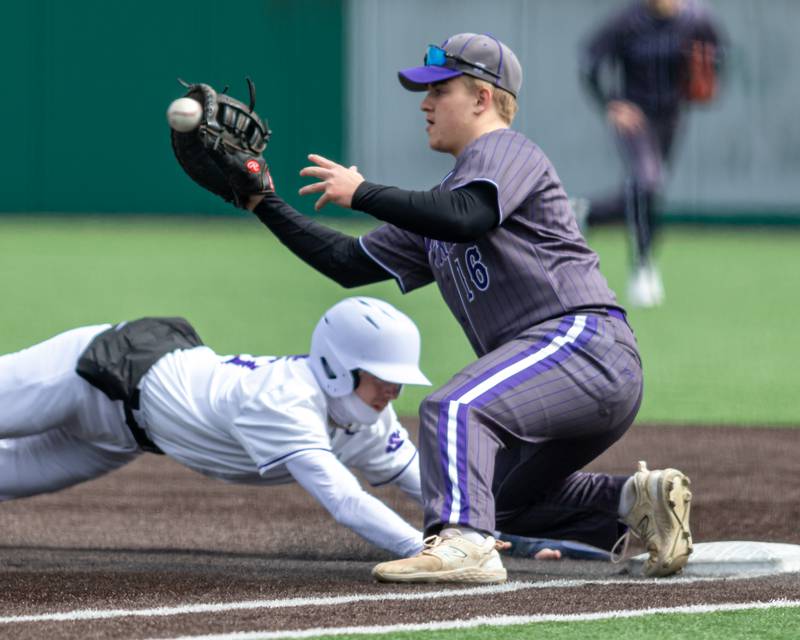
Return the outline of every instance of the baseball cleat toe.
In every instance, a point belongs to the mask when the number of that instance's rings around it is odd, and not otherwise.
[[[380,582],[416,582],[501,583],[506,581],[507,574],[496,548],[496,541],[489,536],[480,546],[461,536],[445,537],[431,536],[425,540],[426,548],[418,555],[408,558],[377,564],[372,571],[372,575]]]

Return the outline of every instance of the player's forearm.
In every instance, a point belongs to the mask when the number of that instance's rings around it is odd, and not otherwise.
[[[372,544],[404,557],[416,554],[422,549],[422,533],[414,528],[382,502],[364,491],[356,479],[329,451],[309,451],[287,461],[287,468],[298,483],[325,507],[339,523],[349,528]]]
[[[604,90],[600,83],[599,76],[599,69],[595,68],[582,75],[582,81],[586,91],[597,106],[603,109],[612,98],[609,92]]]
[[[422,532],[415,529],[395,512],[373,496],[361,490],[360,494],[349,495],[339,500],[331,512],[337,522],[349,528],[369,542],[400,557],[409,557],[422,551]]]
[[[604,110],[608,102],[620,97],[601,82],[601,70],[604,64],[611,65],[610,59],[604,61],[605,54],[599,53],[593,50],[589,49],[583,55],[580,66],[580,77],[582,85],[592,100],[600,108]]]
[[[415,455],[413,461],[397,477],[392,483],[403,491],[407,495],[420,504],[423,504],[421,489],[421,485],[419,465],[419,456]]]
[[[611,67],[616,63],[617,58],[614,52],[620,28],[615,20],[603,26],[583,47],[580,56],[579,68],[580,78],[585,89],[591,98],[603,110],[608,102],[620,97],[601,81],[601,70]]]
[[[269,193],[253,211],[262,223],[267,226],[288,249],[316,270],[332,279],[342,286],[350,288],[389,279],[390,275],[365,254],[357,239],[320,224],[299,213],[273,193]]]
[[[472,183],[462,188],[451,191],[444,190],[418,191],[405,190],[363,181],[354,194],[352,207],[398,227],[429,238],[451,242],[465,242],[479,238],[496,225],[499,220],[496,189],[490,184]]]

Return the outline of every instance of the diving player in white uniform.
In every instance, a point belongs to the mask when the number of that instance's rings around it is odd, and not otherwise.
[[[361,297],[344,299],[326,312],[315,328],[309,356],[260,357],[218,355],[204,345],[186,320],[170,318],[147,318],[114,326],[99,325],[73,329],[30,348],[0,357],[0,501],[60,490],[121,467],[145,451],[163,453],[202,474],[234,482],[265,484],[298,482],[341,523],[375,545],[405,558],[422,550],[422,534],[362,487],[346,466],[358,468],[373,486],[392,483],[421,503],[417,451],[390,404],[404,384],[431,384],[419,369],[420,333],[407,316],[379,299]]]

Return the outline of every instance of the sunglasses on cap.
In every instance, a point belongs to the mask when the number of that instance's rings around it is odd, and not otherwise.
[[[434,45],[429,45],[424,60],[424,65],[428,66],[447,67],[447,60],[449,59],[461,64],[474,68],[499,80],[501,79],[500,74],[494,72],[479,64],[473,63],[459,56],[449,53],[441,47]]]

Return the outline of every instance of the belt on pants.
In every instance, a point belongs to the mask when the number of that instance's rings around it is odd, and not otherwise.
[[[164,455],[164,453],[148,436],[146,432],[137,422],[133,413],[134,410],[138,411],[140,407],[140,392],[137,388],[132,394],[130,402],[123,402],[124,411],[126,423],[134,438],[139,446],[143,451],[160,455]]]
[[[625,312],[622,311],[616,308],[607,308],[608,315],[615,317],[626,322],[627,324],[627,318]]]

